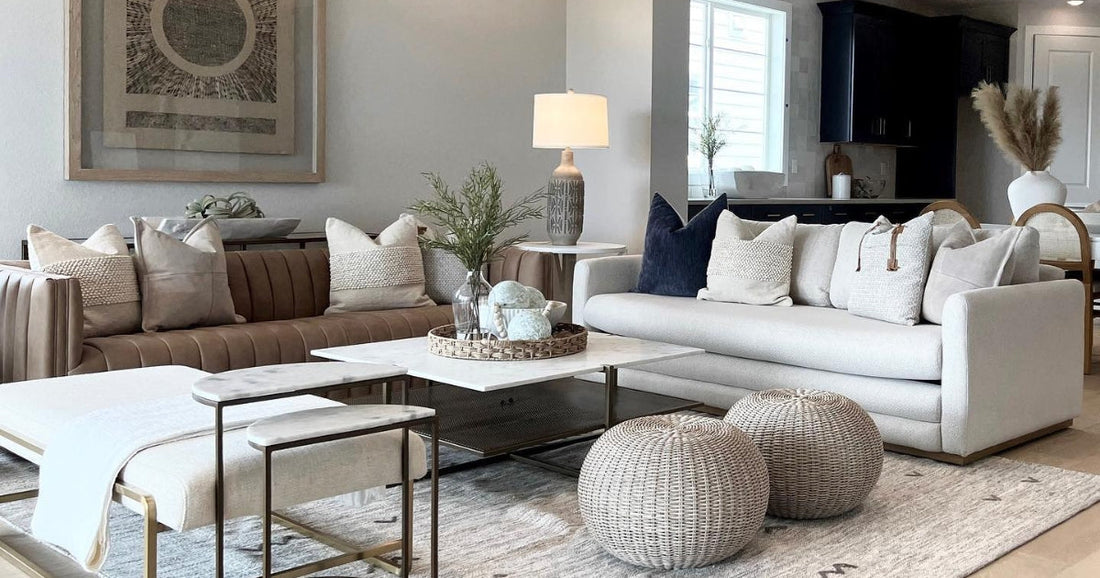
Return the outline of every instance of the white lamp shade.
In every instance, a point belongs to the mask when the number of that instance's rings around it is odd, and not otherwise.
[[[607,98],[601,95],[570,93],[535,94],[534,99],[533,132],[532,147],[539,148],[561,149],[568,148],[609,148]]]

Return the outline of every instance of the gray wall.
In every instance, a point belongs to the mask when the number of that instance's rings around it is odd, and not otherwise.
[[[606,150],[577,150],[575,163],[585,175],[586,191],[585,240],[626,243],[630,252],[641,251],[650,195],[651,123],[652,112],[654,3],[674,0],[567,0],[566,83],[576,91],[603,94],[608,97],[610,148]],[[682,198],[668,200],[686,214],[686,187]]]
[[[566,3],[562,0],[330,0],[328,7],[328,183],[305,185],[68,182],[63,180],[64,16],[62,0],[0,0],[6,16],[0,20],[0,192],[0,258],[15,258],[27,224],[33,221],[66,236],[86,236],[101,224],[112,222],[129,231],[128,216],[180,214],[187,201],[206,193],[225,194],[239,189],[251,192],[270,216],[302,216],[304,232],[322,230],[324,218],[335,214],[371,231],[385,226],[416,198],[429,194],[419,173],[434,170],[457,183],[474,164],[486,159],[498,166],[513,199],[543,186],[558,161],[558,152],[531,149],[532,94],[561,91],[565,88],[566,36]],[[531,232],[544,238],[543,223],[534,223]],[[592,224],[592,237],[600,236],[599,224]]]

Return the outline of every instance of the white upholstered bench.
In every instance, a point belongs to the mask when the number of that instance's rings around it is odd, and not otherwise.
[[[131,402],[191,394],[194,381],[211,374],[182,366],[165,366],[11,383],[0,386],[0,446],[38,465],[52,435],[71,420],[88,412]],[[143,450],[133,457],[122,471],[115,486],[116,499],[126,507],[144,516],[146,536],[145,576],[152,578],[156,572],[156,533],[165,529],[186,531],[214,523],[214,441],[210,435],[168,443]],[[280,452],[275,458],[276,470],[295,473],[280,483],[274,506],[279,508],[401,482],[401,431],[397,430],[362,437],[340,440],[299,451]],[[263,513],[263,457],[248,445],[244,428],[225,432],[224,443],[227,519]],[[413,478],[423,477],[426,473],[426,446],[419,436],[410,436],[410,467]],[[311,396],[310,400],[318,407],[340,406],[338,402]],[[364,468],[360,456],[380,456]]]

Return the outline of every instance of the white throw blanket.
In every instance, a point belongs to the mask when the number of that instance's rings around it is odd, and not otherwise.
[[[65,549],[88,570],[97,571],[106,559],[108,548],[107,520],[114,484],[119,474],[132,457],[142,450],[174,441],[213,434],[214,409],[198,403],[188,394],[94,411],[71,422],[51,439],[44,453],[39,472],[39,495],[31,527],[35,537]],[[224,411],[225,430],[242,428],[261,418],[333,404],[310,395],[231,407]]]

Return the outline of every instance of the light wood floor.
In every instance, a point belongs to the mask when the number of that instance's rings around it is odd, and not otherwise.
[[[1100,575],[1100,503],[1088,509],[1013,551],[974,575],[981,578],[1024,577],[1092,578]],[[1094,364],[1097,374],[1085,376],[1083,412],[1071,428],[999,454],[1012,459],[1055,466],[1067,469],[1100,474],[1100,358],[1094,349]],[[33,561],[47,567],[59,578],[90,577],[67,560],[59,560],[54,552],[41,550],[27,553]],[[0,558],[0,578],[24,578],[29,576]],[[11,536],[14,530],[0,523],[0,537]],[[1100,350],[1100,330],[1096,342]]]

